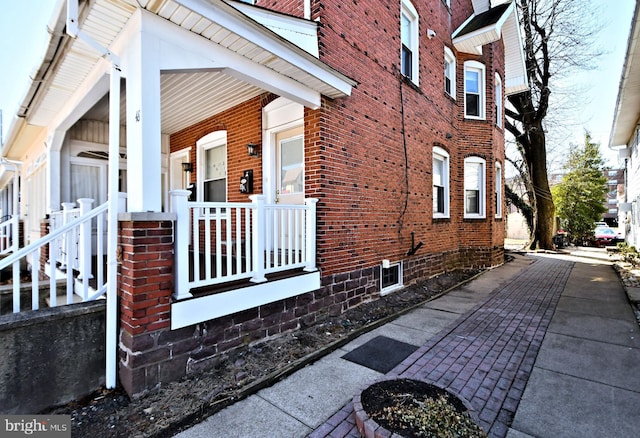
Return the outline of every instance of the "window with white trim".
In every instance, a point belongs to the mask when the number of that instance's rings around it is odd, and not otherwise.
[[[485,190],[485,174],[486,164],[485,160],[479,157],[469,157],[464,160],[464,218],[486,218],[485,201],[486,197]]]
[[[439,147],[433,147],[433,154],[433,218],[444,218],[449,217],[449,154],[443,149]]]
[[[501,163],[497,162],[495,164],[495,197],[496,203],[495,218],[502,218],[502,204],[503,206],[502,191],[503,184],[502,179],[502,168]]]
[[[449,48],[445,47],[444,50],[444,84],[445,92],[455,99],[456,97],[456,62],[455,57],[453,53]]]
[[[385,294],[397,289],[401,288],[403,284],[402,271],[402,262],[396,262],[398,263],[393,263],[386,266],[381,266],[381,295],[385,295]]]
[[[468,61],[464,63],[465,114],[465,118],[478,119],[485,120],[485,66],[479,62],[473,61]]]
[[[503,101],[502,84],[502,80],[497,72],[495,75],[494,93],[495,97],[495,109],[496,125],[501,128],[503,127]]]
[[[227,162],[226,131],[216,131],[205,136],[197,141],[197,157],[198,181],[197,200],[207,202],[227,202]]]
[[[403,0],[401,7],[401,73],[417,85],[419,83],[418,78],[419,41],[418,22],[419,17],[417,11],[409,0]]]

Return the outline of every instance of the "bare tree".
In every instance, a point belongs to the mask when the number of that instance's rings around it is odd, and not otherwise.
[[[599,54],[592,44],[599,29],[593,18],[595,11],[588,0],[516,0],[523,32],[525,60],[530,89],[526,92],[508,96],[506,129],[514,136],[522,157],[523,168],[527,175],[523,179],[528,186],[526,191],[530,196],[528,202],[534,212],[530,248],[553,249],[553,238],[555,210],[548,180],[547,159],[547,140],[546,121],[553,110],[550,106],[552,88],[560,83],[561,78],[579,69],[590,68],[592,59]]]

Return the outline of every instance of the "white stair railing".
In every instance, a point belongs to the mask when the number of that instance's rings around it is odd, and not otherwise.
[[[15,215],[7,220],[0,223],[0,254],[7,254],[11,252],[16,250],[18,248],[14,248],[14,242],[17,246],[18,239],[19,237],[16,231],[18,228],[19,217]]]
[[[105,203],[98,207],[70,220],[36,241],[18,250],[0,261],[0,270],[13,266],[13,312],[18,313],[21,309],[21,286],[20,266],[28,264],[24,259],[31,260],[30,280],[31,284],[31,310],[37,310],[41,299],[39,287],[41,279],[45,276],[49,276],[49,306],[54,307],[60,304],[57,299],[57,287],[59,282],[65,285],[65,304],[72,304],[74,300],[74,294],[80,296],[83,301],[93,300],[103,295],[106,289],[103,260],[106,253],[102,244],[105,227],[108,204]],[[91,252],[92,229],[96,229],[98,238],[97,250],[95,255],[97,259],[96,268],[98,278],[93,288],[89,284],[90,275],[81,275],[81,282],[75,276],[80,272],[69,265],[69,259],[59,260],[60,256],[58,249],[59,242],[64,241],[65,252],[69,254],[70,243],[77,238],[80,251],[83,260],[77,264],[90,274],[92,251]],[[45,267],[45,272],[40,272],[40,265],[41,253],[47,245],[49,252],[49,262]],[[66,272],[62,273],[58,268],[63,262],[66,266]]]

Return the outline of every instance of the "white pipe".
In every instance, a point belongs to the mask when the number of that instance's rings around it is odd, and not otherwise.
[[[103,56],[111,61],[109,107],[109,162],[108,192],[107,257],[106,324],[106,369],[105,384],[108,389],[116,387],[118,322],[117,317],[117,260],[116,255],[117,243],[119,194],[118,190],[119,170],[119,159],[120,147],[119,143],[120,131],[120,70],[118,57],[90,37],[79,30],[78,21],[78,0],[67,0],[67,33],[74,38],[80,38]]]

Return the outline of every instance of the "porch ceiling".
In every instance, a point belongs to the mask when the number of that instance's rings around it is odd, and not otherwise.
[[[265,91],[220,72],[194,72],[192,73],[162,73],[161,78],[161,124],[163,133],[171,134],[186,128],[194,123],[232,107]],[[81,118],[109,122],[108,94]],[[121,124],[125,126],[126,110],[125,86],[121,93]]]
[[[206,39],[282,76],[295,81],[323,95],[333,98],[349,95],[354,82],[320,61],[314,56],[253,19],[243,7],[243,12],[222,0],[94,0],[81,3],[79,24],[81,31],[105,47],[111,47],[137,10],[141,8]],[[51,39],[47,56],[38,70],[18,116],[25,117],[30,125],[55,127],[61,117],[61,102],[81,102],[77,92],[85,83],[96,82],[96,68],[102,64],[104,73],[106,64],[99,54],[80,39],[72,39],[64,34],[65,0],[59,0],[57,15],[50,24]],[[163,72],[161,76],[162,131],[169,134],[183,129],[197,121],[236,105],[263,92],[260,88],[217,70],[185,72]],[[102,99],[82,117],[94,120],[108,120],[107,99]],[[291,19],[291,28],[299,24],[300,19]],[[121,99],[122,108],[126,107],[125,99]],[[122,111],[122,124],[127,112]]]

